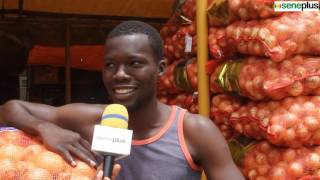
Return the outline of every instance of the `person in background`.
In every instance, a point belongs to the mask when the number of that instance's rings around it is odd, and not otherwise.
[[[104,64],[102,71],[102,79],[112,103],[122,104],[128,109],[129,117],[129,129],[133,129],[133,139],[131,153],[128,157],[121,159],[116,162],[121,165],[121,170],[116,179],[121,180],[157,180],[161,179],[170,180],[201,180],[201,171],[204,170],[208,180],[244,180],[243,176],[233,161],[227,144],[219,130],[210,119],[197,114],[192,114],[177,106],[169,106],[157,101],[157,79],[165,69],[162,48],[162,40],[157,30],[145,23],[137,21],[127,21],[118,25],[111,31],[106,39],[105,47]],[[73,158],[77,157],[93,166],[97,165],[97,157],[90,150],[90,142],[92,138],[94,125],[100,123],[102,113],[107,104],[89,104],[75,103],[57,107],[16,100],[11,100],[1,106],[0,111],[1,125],[12,126],[32,134],[40,136],[47,147],[54,151],[59,153],[72,165],[76,165]]]

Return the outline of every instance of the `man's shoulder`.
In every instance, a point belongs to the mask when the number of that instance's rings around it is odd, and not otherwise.
[[[212,124],[212,121],[208,118],[202,115],[198,114],[194,114],[187,111],[184,117],[184,123],[185,125],[193,127],[194,126],[198,126],[196,127],[202,126],[206,127],[208,124]]]
[[[184,131],[187,136],[200,137],[200,138],[204,136],[210,135],[211,136],[216,134],[220,132],[218,128],[213,122],[212,120],[202,115],[198,114],[193,114],[189,112],[188,111],[185,115],[184,120]]]

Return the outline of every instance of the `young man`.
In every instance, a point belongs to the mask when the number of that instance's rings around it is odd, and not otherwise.
[[[117,161],[122,167],[117,179],[148,180],[173,180],[200,179],[202,168],[209,180],[243,180],[243,176],[233,162],[227,144],[216,126],[209,119],[202,116],[189,113],[176,106],[170,106],[160,103],[157,99],[156,94],[158,77],[165,68],[162,51],[162,40],[157,30],[144,23],[136,21],[127,21],[117,26],[109,35],[106,40],[105,47],[104,66],[102,72],[102,78],[108,94],[113,103],[118,103],[127,107],[129,114],[129,129],[133,129],[133,143],[131,153],[129,157]],[[41,136],[46,145],[53,150],[63,155],[70,163],[74,165],[74,155],[95,166],[95,157],[90,151],[90,142],[92,138],[94,124],[100,123],[101,116],[106,105],[78,104],[71,104],[60,107],[54,107],[45,105],[13,100],[3,105],[0,110],[1,125],[14,126],[27,132]]]

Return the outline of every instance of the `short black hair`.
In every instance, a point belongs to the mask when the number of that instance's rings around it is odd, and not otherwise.
[[[116,26],[108,35],[107,38],[108,39],[115,37],[124,35],[139,34],[143,34],[147,35],[156,59],[159,61],[164,58],[163,57],[163,43],[161,37],[159,33],[155,28],[150,25],[140,21],[136,21],[130,20],[132,21],[125,21]]]

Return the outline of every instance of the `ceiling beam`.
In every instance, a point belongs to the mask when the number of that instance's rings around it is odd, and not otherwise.
[[[65,38],[64,37],[65,27],[66,23],[70,25],[71,38],[71,45],[96,45],[103,44],[106,36],[109,31],[114,28],[117,24],[121,23],[125,19],[109,18],[111,19],[71,18],[58,18],[40,17],[34,18],[26,17],[20,18],[6,17],[0,21],[0,27],[1,31],[11,34],[23,39],[27,39],[33,44],[45,45],[46,46],[63,47]],[[160,30],[164,23],[155,21],[150,21],[149,24]]]

